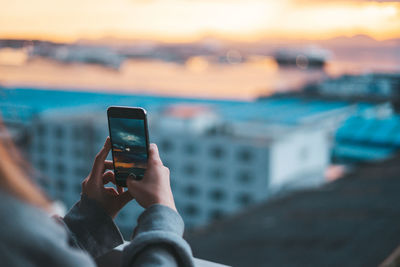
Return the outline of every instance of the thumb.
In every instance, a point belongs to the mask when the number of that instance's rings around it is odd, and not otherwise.
[[[162,162],[159,153],[158,148],[156,144],[152,143],[151,145],[150,143],[148,159],[150,164],[154,164],[153,163],[162,165]]]
[[[126,181],[127,185],[132,184],[130,185],[135,185],[141,181],[139,180],[137,180],[137,178],[135,174],[132,173],[128,175]]]
[[[138,175],[138,176],[133,173],[131,173],[128,175],[126,180],[128,181],[132,181],[138,183],[142,181],[143,180],[144,180],[145,173],[144,175]]]

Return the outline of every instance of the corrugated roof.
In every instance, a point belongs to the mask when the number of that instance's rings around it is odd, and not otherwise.
[[[385,118],[367,118],[359,116],[350,117],[338,130],[336,134],[336,143],[333,152],[333,156],[340,161],[343,160],[364,161],[382,159],[387,158],[394,154],[400,147],[400,115],[393,115]]]

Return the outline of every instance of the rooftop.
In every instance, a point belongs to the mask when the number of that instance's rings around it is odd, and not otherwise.
[[[353,116],[346,120],[344,124],[340,127],[336,133],[336,145],[333,151],[334,158],[338,161],[350,160],[355,162],[382,159],[394,154],[400,147],[400,116],[396,114],[387,117],[379,118],[373,117]]]
[[[238,266],[376,266],[383,262],[400,243],[400,195],[397,190],[400,186],[400,156],[397,157],[386,161],[369,165],[365,165],[343,178],[317,189],[300,191],[275,199],[263,204],[250,207],[244,212],[232,217],[216,222],[210,226],[185,235],[191,245],[195,256],[222,263]]]
[[[8,88],[0,88],[0,110],[5,118],[12,115],[13,110],[24,110],[24,114],[21,119],[28,119],[36,114],[48,111],[52,112],[57,109],[66,109],[79,106],[80,111],[87,109],[100,109],[104,110],[110,105],[133,106],[140,106],[147,109],[158,110],[172,104],[203,104],[211,107],[226,120],[241,121],[258,121],[288,124],[295,124],[322,114],[326,114],[352,107],[357,107],[362,109],[373,106],[366,104],[355,104],[344,101],[328,101],[317,99],[303,99],[296,96],[278,97],[273,97],[251,101],[224,100],[218,99],[201,99],[146,95],[140,95],[98,92],[98,93],[81,91],[61,90],[49,90],[41,88]]]

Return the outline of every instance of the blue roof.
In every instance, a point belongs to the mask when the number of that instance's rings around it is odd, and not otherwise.
[[[336,134],[336,140],[339,142],[347,142],[366,143],[379,145],[400,146],[400,115],[395,115],[383,119],[375,118],[351,117],[345,122],[341,128],[339,128]]]
[[[170,97],[164,97],[152,95],[145,95],[125,94],[101,92],[92,92],[64,90],[46,90],[38,88],[11,88],[1,89],[0,87],[0,99],[2,104],[6,102],[18,105],[29,106],[40,112],[41,111],[66,107],[70,107],[93,104],[96,105],[115,105],[132,104],[143,106],[181,102],[211,103],[226,104],[236,103],[239,101],[217,100],[186,98]]]
[[[384,159],[396,153],[400,146],[400,115],[394,115],[386,118],[366,118],[359,116],[350,117],[338,130],[336,134],[336,143],[332,153],[335,158],[339,160],[366,161]]]
[[[357,161],[369,161],[386,159],[387,158],[394,154],[396,150],[392,147],[377,147],[361,145],[347,144],[337,144],[334,148],[332,153],[335,158],[342,159]]]
[[[351,104],[344,102],[330,102],[319,100],[306,100],[292,97],[294,98],[270,98],[264,99],[254,102],[237,105],[221,106],[219,110],[225,118],[235,120],[252,120],[265,121],[288,124],[294,124],[298,123],[304,118],[325,112],[340,109],[348,106]]]
[[[239,103],[239,101],[229,100],[196,99],[192,98],[167,97],[163,96],[126,94],[102,92],[92,92],[65,90],[51,90],[36,88],[0,88],[0,112],[4,118],[8,115],[12,115],[10,111],[14,107],[36,114],[46,111],[50,111],[55,109],[77,107],[90,106],[105,109],[109,106],[115,105],[128,106],[139,106],[147,109],[152,108],[152,109],[174,103],[199,103],[223,105],[233,105]]]
[[[64,90],[49,90],[37,88],[4,88],[0,90],[0,112],[6,117],[10,109],[9,105],[27,107],[33,114],[56,109],[64,108],[89,106],[104,109],[108,106],[114,105],[133,106],[140,106],[152,111],[170,104],[185,103],[204,104],[211,105],[224,119],[236,121],[240,120],[253,121],[265,121],[284,124],[295,124],[301,122],[302,119],[325,112],[340,109],[350,105],[349,103],[343,101],[339,102],[332,102],[320,100],[306,100],[296,97],[280,97],[264,98],[259,100],[249,101],[222,100],[208,99],[187,98],[146,95],[125,94],[101,92],[92,92]]]
[[[110,105],[135,106],[140,106],[153,111],[172,104],[187,103],[211,105],[226,121],[261,121],[282,124],[296,124],[309,117],[331,111],[339,110],[354,104],[343,101],[334,102],[330,101],[303,99],[295,96],[265,98],[253,101],[242,101],[188,98],[147,95],[124,94],[101,92],[92,92],[65,90],[48,90],[37,88],[0,88],[0,111],[3,118],[13,118],[18,111],[19,119],[29,121],[34,115],[42,112],[65,108],[82,107],[96,108],[104,110]],[[367,160],[384,158],[394,153],[395,148],[400,147],[400,115],[384,119],[373,119],[354,116],[348,119],[336,133],[336,145],[333,151],[334,156],[341,158],[352,158],[356,160]],[[359,103],[356,110],[361,112],[374,106],[370,103]]]

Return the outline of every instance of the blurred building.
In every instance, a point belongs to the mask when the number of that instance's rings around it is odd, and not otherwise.
[[[260,202],[284,190],[314,186],[323,183],[325,170],[330,163],[330,153],[336,131],[345,119],[359,112],[374,109],[373,105],[305,98],[293,96],[280,96],[250,101],[207,100],[114,94],[20,89],[3,89],[4,100],[0,106],[4,119],[8,125],[15,124],[24,125],[25,139],[25,148],[34,164],[40,172],[40,183],[54,199],[60,199],[69,207],[77,200],[81,191],[81,181],[89,174],[95,154],[102,146],[108,132],[105,109],[111,105],[141,106],[149,110],[150,140],[158,144],[164,164],[171,169],[172,185],[178,208],[189,227],[205,224],[226,214],[236,212],[248,205]],[[141,209],[133,202],[118,215],[117,222],[121,228],[130,229]],[[17,107],[30,107],[23,110]]]
[[[220,118],[215,120],[213,124],[208,123],[204,124],[201,120],[202,116],[209,116],[208,111],[200,110],[196,113],[182,117],[179,112],[172,114],[162,114],[156,118],[152,117],[150,125],[152,140],[158,144],[165,164],[171,169],[174,195],[179,209],[188,226],[202,225],[225,214],[235,212],[250,204],[259,202],[282,190],[290,188],[319,185],[323,183],[324,172],[329,163],[329,147],[328,132],[323,128],[318,129],[310,127],[287,126],[264,123],[234,122],[227,122]]]
[[[358,107],[358,111],[351,116],[340,126],[335,135],[335,140],[332,152],[333,161],[337,163],[353,165],[359,163],[386,159],[394,155],[400,148],[398,138],[400,134],[400,122],[398,113],[400,100],[400,75],[395,73],[390,74],[376,73],[371,73],[362,75],[346,75],[336,78],[328,79],[321,83],[308,85],[302,92],[283,95],[283,97],[291,96],[310,100],[329,101],[335,101],[351,103],[357,103]]]
[[[102,46],[74,45],[67,44],[59,45],[49,45],[45,43],[39,43],[31,48],[29,51],[29,57],[32,58],[40,57],[47,58],[60,62],[65,63],[79,63],[94,64],[99,65],[118,70],[122,64],[125,59],[122,55],[120,55],[110,47]]]
[[[328,79],[318,84],[309,85],[304,92],[309,95],[318,95],[322,97],[327,97],[341,99],[374,102],[385,100],[394,101],[399,99],[400,95],[400,73],[368,73],[363,75],[345,75],[335,78]]]
[[[324,173],[329,163],[329,145],[328,132],[322,128],[258,124],[241,122],[228,124],[216,118],[211,123],[209,111],[199,111],[183,118],[177,113],[156,113],[149,117],[151,141],[158,144],[164,164],[170,168],[172,186],[177,205],[188,227],[202,225],[225,214],[237,211],[250,204],[259,202],[284,189],[318,185],[324,182]],[[44,114],[33,123],[30,155],[32,163],[39,169],[44,176],[40,181],[48,193],[55,199],[61,199],[69,208],[78,199],[81,188],[82,179],[88,175],[95,155],[103,143],[108,133],[107,123],[104,112],[93,112],[82,115],[80,110],[64,110]],[[121,228],[130,228],[142,209],[135,205],[124,209],[118,217],[117,222]]]

